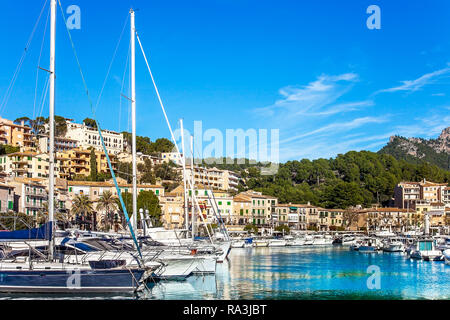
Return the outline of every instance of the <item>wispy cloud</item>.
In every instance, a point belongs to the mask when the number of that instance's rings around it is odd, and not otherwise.
[[[339,75],[321,75],[316,80],[311,82],[304,86],[287,86],[279,90],[279,94],[283,97],[268,107],[254,109],[255,114],[272,117],[276,114],[282,117],[287,113],[290,117],[295,116],[323,116],[335,114],[341,112],[346,112],[356,110],[359,108],[373,105],[373,101],[361,101],[336,104],[336,101],[343,95],[350,90],[352,86],[358,79],[358,75],[354,73],[347,73]]]
[[[419,90],[425,86],[431,84],[444,77],[450,75],[450,66],[442,69],[426,74],[414,80],[401,81],[402,85],[396,87],[380,90],[375,93],[390,92],[396,92],[401,91],[414,92]]]
[[[306,137],[320,134],[324,135],[333,135],[339,132],[347,131],[353,129],[358,128],[366,124],[373,123],[383,123],[388,121],[389,115],[377,117],[367,117],[357,118],[353,120],[349,121],[336,123],[332,123],[322,127],[309,132],[287,138],[279,142],[281,143],[285,143],[294,141]]]

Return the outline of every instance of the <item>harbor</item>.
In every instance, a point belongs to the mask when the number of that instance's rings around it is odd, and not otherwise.
[[[94,69],[84,62],[60,0],[45,0],[0,110],[6,106],[18,74],[38,27],[46,16],[37,68],[33,118],[23,117],[11,120],[0,118],[0,300],[361,300],[449,300],[450,294],[450,173],[440,157],[438,164],[409,162],[388,153],[359,150],[313,160],[292,158],[283,164],[278,157],[269,161],[223,157],[214,150],[214,158],[204,154],[203,140],[199,143],[182,116],[190,115],[191,109],[177,110],[169,93],[170,109],[166,107],[150,65],[146,41],[155,41],[143,27],[149,16],[133,9],[123,10],[125,21],[97,101],[94,106],[86,72]],[[55,115],[56,100],[70,96],[56,84],[73,79],[57,71],[57,63],[67,63],[69,50],[60,50],[59,28],[66,32],[81,80],[91,114],[82,121]],[[156,109],[162,112],[164,129],[170,138],[152,139],[136,135],[158,121],[143,108],[149,103],[143,93],[148,91],[155,95]],[[119,110],[96,112],[110,75],[120,87],[113,90],[120,99]],[[330,86],[324,83],[356,81],[357,74],[348,73],[340,76],[321,77],[299,91]],[[440,128],[441,134],[433,143],[439,152],[449,149],[450,127]],[[113,67],[122,39],[127,51],[122,50],[123,77]],[[105,114],[108,119],[118,120],[118,132],[106,128],[96,116]],[[36,106],[40,72],[46,75],[40,106]],[[43,51],[48,53],[48,67],[40,62]],[[128,131],[121,131],[121,121],[128,123]],[[48,103],[48,118],[41,116]],[[246,144],[245,134],[236,138]],[[172,112],[181,118],[173,123]],[[48,28],[49,46],[44,47]],[[329,130],[315,129],[315,133]]]
[[[353,252],[341,245],[334,246],[318,247],[250,248],[232,249],[229,259],[217,265],[216,274],[204,275],[194,275],[182,281],[161,281],[150,286],[148,290],[137,295],[121,294],[103,295],[85,295],[75,294],[70,296],[38,295],[0,295],[1,300],[18,299],[102,299],[197,300],[208,300],[227,299],[231,300],[248,299],[356,299],[450,299],[450,268],[444,262],[409,259],[406,253],[392,253],[382,252],[375,255]],[[370,265],[379,266],[381,273],[380,289],[368,289],[366,280],[372,275],[366,271]]]

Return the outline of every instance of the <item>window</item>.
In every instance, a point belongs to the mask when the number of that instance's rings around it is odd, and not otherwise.
[[[231,202],[227,202],[227,205],[230,206],[231,204]]]
[[[156,195],[159,195],[160,194],[160,190],[156,190]]]
[[[217,203],[220,205],[222,205],[222,202],[220,201]]]

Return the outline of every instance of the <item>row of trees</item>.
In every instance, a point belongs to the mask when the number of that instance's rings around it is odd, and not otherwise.
[[[367,151],[356,152],[352,151],[345,154],[338,155],[335,159],[327,159],[292,161],[280,165],[277,175],[271,176],[261,176],[259,167],[251,167],[240,171],[246,183],[239,186],[239,191],[253,189],[278,198],[281,203],[302,203],[311,202],[311,204],[328,208],[346,208],[357,205],[369,206],[374,203],[382,205],[389,205],[392,198],[395,186],[402,181],[420,181],[424,179],[435,182],[444,183],[450,183],[450,172],[428,163],[412,164],[402,160],[396,160],[393,156],[385,154],[379,154]]]
[[[31,128],[33,133],[36,137],[41,134],[46,134],[45,125],[49,125],[49,118],[41,117],[36,117],[35,119],[31,119],[27,117],[21,117],[13,121],[17,124],[23,123]],[[66,118],[59,116],[55,115],[55,135],[60,137],[65,136],[67,131],[67,127]]]
[[[158,139],[153,143],[149,137],[136,136],[136,148],[137,152],[147,155],[156,155],[160,153],[168,152],[172,152],[174,150],[175,146],[169,139],[163,138]],[[127,143],[127,144],[130,149],[129,151],[131,152],[132,142],[132,137],[131,133],[127,132],[122,132],[124,139]]]
[[[71,214],[78,218],[76,221],[93,221],[92,216],[98,212],[102,213],[99,217],[99,230],[108,231],[114,227],[116,230],[120,224],[124,229],[126,226],[126,220],[124,214],[125,211],[122,206],[118,197],[114,196],[110,191],[105,191],[99,198],[95,207],[93,202],[85,195],[78,195],[74,198],[72,208]],[[154,225],[158,226],[162,223],[160,222],[161,214],[161,210],[157,196],[151,191],[143,191],[139,193],[137,200],[138,209],[143,209],[148,211],[153,221]],[[130,218],[133,211],[132,204],[132,193],[123,193],[122,196],[125,206],[127,212]],[[138,220],[140,220],[140,216],[138,216]]]

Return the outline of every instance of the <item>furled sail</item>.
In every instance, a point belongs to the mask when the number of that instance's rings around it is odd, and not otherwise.
[[[51,221],[38,228],[31,229],[27,230],[9,231],[0,231],[0,241],[11,240],[50,240],[52,235]]]

